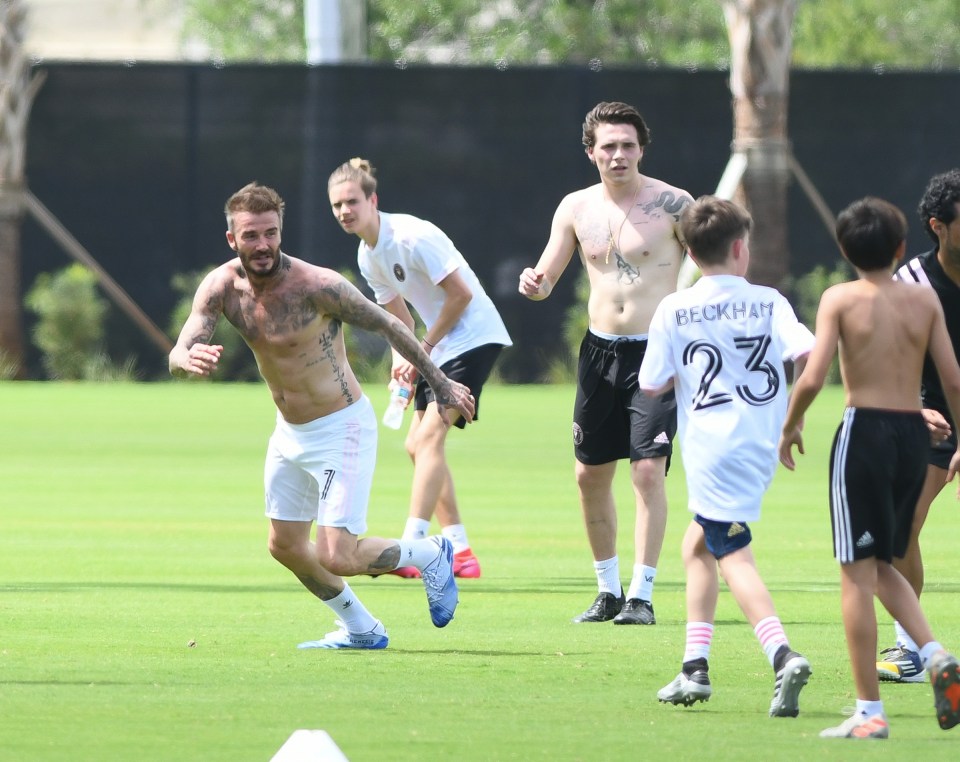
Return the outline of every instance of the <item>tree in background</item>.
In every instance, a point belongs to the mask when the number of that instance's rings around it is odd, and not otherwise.
[[[716,0],[594,0],[367,0],[368,59],[379,62],[493,64],[588,64],[596,66],[660,66],[728,70],[730,55],[721,3]],[[793,66],[818,67],[948,70],[960,67],[960,14],[956,0],[925,0],[921,3],[898,0],[821,0],[798,3],[793,31]],[[217,60],[280,61],[305,61],[303,0],[186,0],[185,36],[201,39]],[[350,5],[363,0],[339,0]]]
[[[24,212],[23,205],[24,176],[28,117],[35,97],[43,81],[43,74],[33,73],[23,48],[26,12],[23,0],[4,0],[0,5],[0,274],[0,362],[6,369],[3,375],[18,376],[21,368],[24,349],[20,290],[21,226]]]
[[[183,40],[186,45],[197,45],[208,50],[211,59],[217,61],[245,61],[272,62],[305,60],[304,5],[303,0],[232,0],[228,3],[221,0],[186,0]]]
[[[651,66],[669,65],[725,68],[728,57],[723,18],[716,0],[687,0],[680,5],[672,0],[605,0],[596,3],[579,0],[531,0],[527,2],[491,2],[487,0],[465,0],[413,2],[406,0],[374,0],[369,3],[370,39],[369,55],[372,60],[510,65],[517,64],[573,64]]]
[[[596,69],[611,65],[729,69],[733,116],[733,150],[746,160],[746,169],[734,195],[754,216],[752,278],[761,284],[784,287],[789,270],[787,203],[791,172],[791,153],[787,130],[789,71],[796,61],[808,66],[840,66],[848,68],[943,68],[960,66],[960,17],[957,0],[925,0],[922,7],[897,0],[821,0],[799,4],[797,0],[656,0],[526,0],[368,0],[368,59],[404,65],[411,63],[491,64],[503,69],[513,65],[584,64]],[[239,0],[228,5],[212,0],[188,0],[200,27],[220,34],[222,55],[236,54],[244,44],[249,55],[272,56],[272,51],[298,52],[297,44],[278,45],[276,34],[297,35],[301,61],[303,25],[279,23],[304,1]],[[237,34],[238,28],[253,29],[254,35]]]
[[[747,158],[746,171],[733,197],[753,215],[754,224],[751,233],[751,281],[780,288],[789,273],[789,252],[787,244],[787,197],[791,172],[788,160],[790,152],[787,128],[789,78],[791,55],[791,31],[797,0],[722,0],[728,29],[731,55],[730,87],[733,98],[734,150]]]

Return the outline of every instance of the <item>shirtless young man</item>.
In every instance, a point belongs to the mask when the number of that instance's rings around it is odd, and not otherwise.
[[[890,279],[905,250],[906,219],[900,210],[884,200],[868,197],[850,205],[837,217],[836,234],[844,256],[857,270],[858,280],[831,287],[822,295],[816,318],[816,341],[803,372],[794,386],[778,448],[781,463],[793,470],[792,445],[804,453],[801,427],[803,415],[821,389],[838,345],[847,406],[833,442],[830,464],[830,504],[835,556],[840,564],[842,617],[857,696],[855,714],[839,725],[821,732],[823,738],[888,738],[889,728],[880,695],[875,661],[877,629],[874,594],[917,643],[922,664],[931,673],[938,722],[944,730],[960,724],[960,665],[935,639],[912,586],[891,562],[907,550],[914,513],[925,480],[930,434],[921,411],[919,389],[924,358],[928,351],[938,371],[949,410],[960,413],[960,374],[938,298],[932,290]],[[949,480],[960,466],[960,451],[955,449],[946,473]]]
[[[640,173],[639,165],[651,135],[636,108],[620,102],[601,102],[586,115],[582,133],[587,155],[599,172],[601,182],[567,195],[556,209],[547,246],[534,268],[526,268],[520,275],[519,292],[534,301],[547,298],[577,250],[589,279],[589,330],[581,345],[573,427],[576,481],[600,592],[591,607],[573,621],[624,624],[655,624],[652,590],[666,525],[665,475],[676,428],[676,403],[672,392],[651,400],[638,387],[637,376],[646,348],[646,336],[652,315],[663,297],[676,290],[685,248],[679,232],[680,211],[693,199],[687,192]],[[625,595],[621,584],[617,551],[617,518],[612,488],[617,461],[629,457],[636,502],[635,559],[631,584]]]
[[[448,379],[428,358],[413,334],[400,321],[371,302],[337,272],[306,263],[280,251],[284,203],[274,189],[252,183],[237,191],[226,203],[227,243],[238,255],[209,273],[199,285],[190,314],[169,357],[170,373],[176,377],[207,376],[216,370],[222,347],[210,343],[221,314],[227,318],[251,348],[277,407],[277,424],[268,446],[265,470],[266,513],[270,520],[269,552],[337,615],[339,629],[319,640],[300,644],[302,648],[381,649],[389,643],[386,631],[357,598],[341,576],[386,573],[402,564],[415,566],[421,571],[433,624],[443,628],[452,618],[459,598],[452,570],[452,546],[446,538],[437,537],[408,541],[359,536],[366,531],[367,504],[376,458],[377,422],[369,399],[364,395],[346,357],[341,324],[348,323],[379,334],[414,365],[432,387],[443,417],[448,407],[471,421],[475,405],[469,389]],[[316,542],[310,540],[312,523],[317,522]]]

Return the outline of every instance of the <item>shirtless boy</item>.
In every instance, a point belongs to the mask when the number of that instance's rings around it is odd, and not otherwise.
[[[816,342],[805,369],[795,384],[778,449],[781,462],[789,469],[796,468],[791,446],[804,453],[801,427],[803,415],[821,389],[838,345],[847,406],[833,442],[830,465],[830,503],[835,555],[840,564],[842,615],[857,697],[855,714],[838,726],[821,731],[822,738],[888,738],[889,727],[880,696],[875,661],[877,630],[873,594],[919,645],[919,654],[933,682],[937,720],[944,730],[960,723],[960,665],[934,638],[912,586],[891,562],[906,552],[916,503],[924,483],[930,434],[922,416],[918,392],[925,353],[930,352],[955,421],[960,408],[960,372],[947,333],[942,309],[934,291],[890,278],[905,251],[906,221],[901,211],[884,200],[869,197],[852,204],[838,216],[836,232],[843,255],[856,269],[859,280],[831,287],[822,296],[816,319]],[[960,468],[960,450],[950,460],[948,479]]]

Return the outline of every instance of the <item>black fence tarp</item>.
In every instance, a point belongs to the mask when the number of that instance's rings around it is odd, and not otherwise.
[[[536,381],[561,342],[561,328],[580,266],[574,261],[551,300],[534,304],[516,294],[518,271],[536,261],[547,239],[552,214],[564,193],[597,181],[580,143],[582,116],[599,100],[625,100],[640,108],[654,137],[644,156],[644,172],[700,195],[714,190],[729,157],[732,120],[726,73],[651,70],[517,69],[424,67],[123,65],[43,64],[49,76],[36,100],[29,128],[28,186],[161,328],[168,329],[176,295],[170,285],[173,274],[205,268],[231,257],[224,238],[223,202],[235,190],[252,179],[277,187],[287,202],[283,249],[310,262],[355,271],[356,239],[341,232],[328,207],[325,180],[337,165],[355,155],[369,158],[379,170],[381,209],[427,217],[446,231],[467,257],[499,307],[517,346],[504,356],[505,377],[515,381]],[[928,176],[960,163],[956,141],[960,74],[809,72],[792,73],[789,130],[795,155],[834,211],[868,193],[888,198],[909,212],[911,252],[929,248],[913,213]],[[833,240],[796,184],[790,190],[789,244],[794,275],[837,260]],[[33,222],[24,224],[22,288],[29,289],[38,273],[68,265],[66,254]],[[128,320],[112,320],[110,348],[117,355],[136,354],[148,376],[162,374],[166,362]]]

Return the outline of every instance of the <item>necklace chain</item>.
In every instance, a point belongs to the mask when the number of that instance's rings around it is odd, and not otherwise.
[[[620,251],[619,242],[623,227],[628,219],[630,214],[636,203],[642,183],[638,177],[637,186],[632,201],[619,226],[616,237],[616,247],[619,254]],[[604,265],[608,264],[611,253],[615,247],[613,231],[610,222],[609,214],[607,218],[609,236],[609,240]]]

